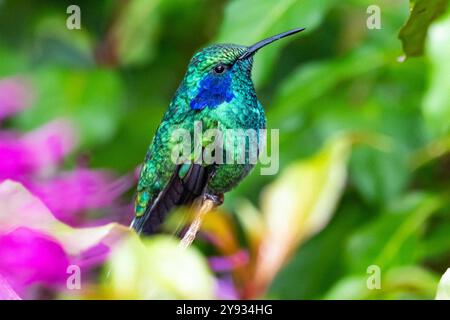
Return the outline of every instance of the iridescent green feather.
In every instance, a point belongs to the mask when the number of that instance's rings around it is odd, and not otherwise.
[[[174,130],[183,128],[193,133],[194,121],[202,121],[203,130],[214,128],[225,129],[260,129],[265,128],[265,117],[263,108],[257,100],[253,85],[251,80],[252,58],[236,62],[238,57],[245,52],[246,47],[234,45],[214,45],[200,51],[194,55],[190,63],[186,74],[159,126],[147,153],[141,172],[137,190],[135,205],[136,217],[143,215],[147,207],[165,187],[175,171],[176,167],[170,156],[175,142],[171,138]],[[198,96],[202,79],[213,71],[210,70],[219,63],[232,66],[231,70],[231,88],[233,96],[232,100],[213,107],[208,106],[200,110],[195,110],[191,108],[190,102]],[[228,191],[235,186],[246,176],[253,166],[249,164],[224,164],[218,166],[214,175],[208,185],[208,189],[213,193],[221,194]]]

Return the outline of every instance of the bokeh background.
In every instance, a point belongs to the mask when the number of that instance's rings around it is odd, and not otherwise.
[[[151,298],[390,299],[435,299],[440,279],[450,264],[450,157],[450,15],[446,0],[346,0],[242,0],[16,1],[0,0],[0,287],[4,298],[52,299],[57,298]],[[223,207],[207,216],[194,247],[180,253],[172,236],[161,236],[140,241],[125,227],[131,220],[131,207],[137,171],[160,120],[177,87],[194,52],[211,43],[225,42],[249,45],[263,38],[296,27],[307,27],[302,34],[282,40],[256,54],[253,75],[257,94],[267,113],[268,128],[280,129],[280,173],[272,176],[260,176],[258,168],[238,187],[227,195]],[[66,29],[67,6],[77,3],[81,10],[81,30]],[[375,11],[367,10],[372,4],[381,10],[381,29],[369,29],[366,22]],[[78,289],[76,279],[67,279],[70,265],[81,266],[81,283]],[[440,297],[450,296],[449,285],[442,279]]]

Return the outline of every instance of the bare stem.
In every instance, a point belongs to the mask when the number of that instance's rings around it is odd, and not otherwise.
[[[197,204],[193,206],[194,216],[192,221],[187,231],[179,243],[179,247],[185,249],[191,245],[195,238],[200,228],[203,218],[206,214],[214,209],[217,205],[217,203],[211,199],[205,197],[205,198],[201,199]]]

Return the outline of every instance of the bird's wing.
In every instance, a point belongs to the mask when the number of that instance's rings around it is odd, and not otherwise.
[[[199,164],[191,163],[177,166],[169,181],[164,188],[153,201],[149,202],[144,213],[140,216],[136,216],[132,223],[132,227],[140,234],[150,235],[158,232],[160,227],[168,213],[177,206],[188,205],[192,203],[194,199],[204,193],[207,184],[213,173],[213,166],[203,166]]]
[[[146,176],[155,178],[145,181],[146,172],[142,171],[140,176],[143,181],[142,192],[138,191],[138,195],[137,199],[144,194],[148,194],[148,189],[157,182],[161,185],[161,189],[155,194],[151,194],[148,199],[145,197],[138,202],[144,212],[136,215],[131,225],[138,233],[145,234],[153,234],[159,231],[161,225],[171,210],[178,206],[189,205],[197,197],[203,193],[206,186],[213,173],[213,166],[207,167],[192,163],[187,163],[180,165],[175,165],[171,161],[167,161],[168,153],[164,152],[162,157],[158,151],[167,149],[167,142],[163,139],[169,135],[171,127],[193,122],[188,118],[193,118],[197,112],[189,107],[187,100],[179,98],[172,101],[163,118],[163,120],[155,135],[154,140],[149,150],[148,158],[146,158],[153,167]],[[176,96],[184,96],[177,93]]]

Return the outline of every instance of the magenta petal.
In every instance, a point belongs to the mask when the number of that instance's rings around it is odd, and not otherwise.
[[[16,285],[21,286],[37,282],[47,284],[52,284],[63,283],[66,279],[67,275],[66,271],[69,264],[69,260],[61,245],[52,238],[45,234],[25,227],[20,227],[10,232],[0,235],[0,272],[9,282],[13,287]]]
[[[30,85],[24,80],[19,78],[15,78],[5,78],[0,80],[0,120],[11,115],[20,111],[29,105],[31,101],[32,96],[32,92]]]
[[[10,285],[6,279],[0,274],[0,300],[21,300],[21,299]]]
[[[234,270],[234,269],[245,265],[249,262],[248,252],[244,250],[241,250],[236,253],[232,255],[228,256],[221,256],[211,257],[208,259],[211,269],[216,272],[225,272]]]
[[[32,160],[34,167],[44,169],[57,164],[70,152],[74,149],[77,143],[76,133],[71,123],[65,120],[55,120],[25,135],[20,139],[26,149],[32,154]]]
[[[22,181],[27,175],[48,173],[53,168],[76,146],[76,140],[74,131],[69,122],[61,120],[57,120],[22,136],[16,133],[4,133],[0,134],[0,160],[0,180],[11,179]]]
[[[100,243],[82,253],[75,259],[71,261],[82,268],[89,268],[98,266],[104,263],[108,257],[110,253],[110,247],[102,243]]]
[[[20,179],[33,171],[34,166],[32,160],[32,154],[23,144],[18,136],[13,134],[2,134],[0,137],[0,181],[7,179]]]
[[[41,199],[55,216],[60,220],[71,225],[75,225],[79,224],[79,214],[89,210],[93,210],[111,207],[124,191],[130,188],[132,181],[127,177],[117,179],[108,172],[83,169],[78,169],[68,173],[64,174],[44,183],[38,183],[27,185],[31,192]]]
[[[218,278],[216,281],[216,295],[219,299],[230,300],[234,300],[239,299],[239,295],[238,292],[235,287],[234,282],[231,276],[225,276],[227,277]]]

